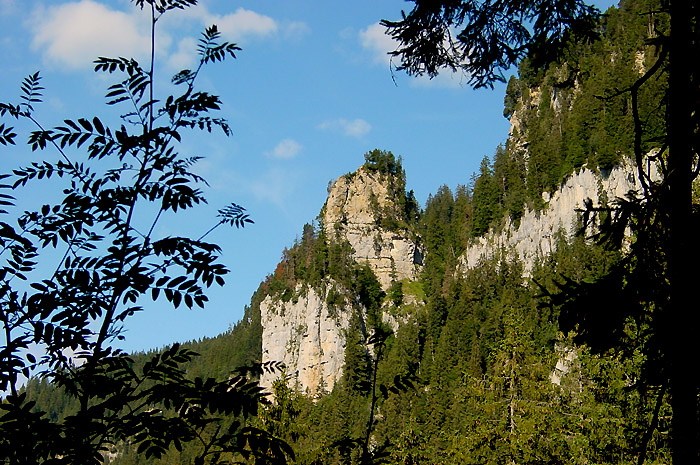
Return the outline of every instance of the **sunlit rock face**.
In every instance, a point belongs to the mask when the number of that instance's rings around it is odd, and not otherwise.
[[[330,391],[342,375],[345,353],[345,337],[352,312],[359,308],[357,302],[351,302],[351,293],[343,290],[329,278],[316,288],[300,283],[294,293],[296,297],[286,303],[273,296],[266,297],[260,306],[262,326],[262,361],[284,362],[290,383],[303,392],[313,396],[323,391]],[[347,240],[353,248],[352,257],[359,263],[368,263],[385,291],[394,280],[415,279],[422,268],[423,253],[418,240],[406,231],[388,231],[380,228],[378,218],[379,212],[395,207],[388,177],[361,167],[357,172],[340,177],[332,184],[320,221],[329,240]],[[330,289],[346,294],[342,304],[329,305],[327,298]],[[280,373],[265,373],[261,379],[262,386],[268,388]]]
[[[290,385],[311,396],[330,391],[342,376],[345,355],[346,333],[353,310],[362,312],[352,294],[327,277],[320,286],[313,287],[303,283],[298,284],[292,299],[286,302],[275,296],[267,296],[260,306],[263,330],[262,361],[284,362]],[[416,280],[424,262],[419,238],[404,230],[388,231],[380,226],[379,215],[396,206],[388,176],[361,167],[357,172],[339,177],[329,188],[328,198],[320,216],[320,224],[329,240],[347,240],[353,248],[352,257],[359,263],[368,263],[385,291],[395,280]],[[570,238],[578,224],[578,217],[586,199],[590,199],[593,205],[624,196],[631,190],[640,189],[636,168],[631,162],[603,174],[583,168],[569,177],[556,192],[542,195],[546,206],[543,210],[525,212],[517,225],[506,219],[501,228],[473,241],[461,257],[461,270],[465,271],[502,249],[522,260],[525,275],[529,275],[537,259],[544,258],[554,250],[558,233]],[[331,289],[344,295],[342,303],[328,304],[328,293]],[[269,388],[279,373],[265,373],[261,380],[263,386]],[[399,319],[385,316],[388,324],[396,330],[400,324]]]
[[[322,227],[331,236],[338,234],[341,239],[347,239],[355,251],[354,257],[357,262],[368,262],[385,291],[391,285],[392,280],[415,279],[420,271],[423,261],[423,253],[417,240],[406,231],[386,231],[379,226],[378,211],[394,209],[396,200],[392,195],[387,176],[369,170],[362,166],[353,174],[342,176],[335,181],[330,189],[322,217]]]
[[[584,168],[573,174],[551,196],[544,192],[543,197],[547,207],[542,210],[526,210],[517,226],[509,219],[505,219],[505,226],[496,232],[492,231],[474,241],[461,256],[462,270],[470,269],[478,264],[480,260],[490,257],[497,251],[504,249],[513,254],[523,263],[525,275],[529,275],[536,260],[551,254],[556,246],[556,237],[561,231],[567,239],[573,235],[579,223],[580,210],[584,209],[584,201],[589,198],[594,206],[600,206],[605,199],[609,202],[617,198],[623,198],[632,190],[641,190],[637,169],[630,161],[613,169],[608,173],[600,173]]]
[[[284,362],[291,385],[312,396],[322,392],[331,390],[342,374],[345,346],[345,331],[348,327],[351,311],[348,305],[332,307],[326,301],[326,294],[300,284],[297,288],[298,299],[284,302],[269,296],[264,299],[260,306],[263,331],[262,361]],[[269,388],[279,373],[264,373],[261,379],[261,386]]]

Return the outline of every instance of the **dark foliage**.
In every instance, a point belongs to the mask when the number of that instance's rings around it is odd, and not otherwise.
[[[398,48],[390,54],[400,60],[396,70],[404,70],[413,75],[427,74],[433,78],[441,69],[462,70],[475,87],[492,86],[494,81],[505,81],[502,73],[526,57],[534,57],[534,67],[539,68],[558,58],[569,41],[587,41],[596,37],[595,31],[599,12],[582,1],[559,0],[544,2],[517,2],[494,0],[472,1],[445,1],[413,0],[414,5],[409,13],[402,12],[402,19],[398,21],[383,20],[382,25],[386,26],[389,34],[399,43]]]
[[[400,43],[392,55],[401,59],[398,68],[412,74],[436,75],[441,68],[466,71],[474,87],[487,86],[503,78],[502,72],[524,57],[530,71],[520,75],[529,85],[540,83],[548,65],[558,61],[565,64],[564,72],[551,86],[540,87],[539,101],[534,101],[538,118],[526,122],[530,136],[527,189],[531,199],[556,187],[557,182],[588,159],[606,173],[619,159],[618,151],[626,151],[634,157],[643,189],[636,206],[620,218],[632,221],[646,248],[633,249],[634,259],[616,275],[598,282],[598,291],[614,289],[615,283],[625,288],[624,294],[613,293],[613,302],[627,307],[613,321],[616,344],[621,344],[619,329],[628,318],[637,319],[639,299],[656,314],[649,322],[649,332],[659,341],[650,343],[650,353],[660,350],[667,369],[656,373],[669,381],[673,410],[674,462],[696,463],[699,455],[700,417],[697,400],[700,384],[687,381],[687,369],[696,357],[692,331],[698,324],[697,312],[687,312],[687,306],[695,297],[695,288],[688,272],[695,265],[690,252],[696,232],[692,206],[692,184],[698,174],[698,78],[700,71],[696,62],[686,58],[700,52],[700,29],[698,25],[698,7],[695,2],[675,1],[662,2],[632,1],[621,2],[621,13],[598,25],[595,10],[581,1],[520,2],[516,1],[415,1],[415,7],[399,21],[383,21],[390,35]],[[589,99],[573,128],[562,118],[556,118],[557,106],[568,103],[556,93],[585,82],[581,57],[582,45],[601,32],[608,35],[611,41],[592,43],[593,49],[608,62],[600,70],[605,86],[582,94]],[[634,274],[647,272],[662,282],[652,286],[653,300],[648,302],[648,289],[634,287],[645,283],[645,278],[635,283]],[[601,323],[593,311],[586,309],[575,316],[589,336],[589,323]],[[657,244],[644,240],[644,236],[661,239],[661,254],[651,268],[645,268],[646,257],[659,251]],[[591,97],[603,103],[603,111],[590,117]],[[660,167],[660,181],[648,168],[649,164]],[[542,125],[553,119],[558,125]],[[555,156],[567,150],[567,157]],[[649,148],[661,149],[650,155]]]
[[[0,318],[4,344],[0,349],[0,389],[9,393],[0,404],[0,462],[5,463],[103,463],[112,452],[135,454],[144,458],[159,458],[171,449],[181,451],[186,443],[197,444],[193,463],[216,463],[233,460],[282,463],[294,455],[288,445],[249,423],[263,397],[259,385],[246,374],[227,373],[220,378],[186,376],[185,368],[198,354],[178,344],[136,360],[115,347],[123,337],[122,324],[134,313],[142,310],[144,299],[164,299],[173,306],[204,307],[207,287],[223,284],[228,270],[218,261],[219,247],[204,240],[215,227],[226,224],[239,227],[252,222],[241,206],[233,204],[220,210],[217,223],[199,237],[157,237],[156,226],[169,214],[188,210],[206,201],[200,186],[206,182],[189,169],[197,159],[178,154],[176,146],[187,129],[231,131],[225,120],[208,116],[222,104],[216,96],[195,90],[194,85],[204,65],[235,56],[238,46],[222,41],[215,25],[199,38],[199,67],[178,73],[173,80],[182,93],[159,100],[154,95],[153,62],[147,70],[132,59],[98,57],[94,71],[121,75],[123,79],[108,89],[107,105],[126,105],[121,124],[113,127],[98,117],[67,119],[57,128],[45,129],[34,116],[34,106],[41,102],[43,89],[38,72],[23,81],[19,104],[0,103],[0,115],[35,125],[27,141],[32,151],[54,150],[59,160],[35,162],[2,175],[2,214],[12,219],[0,224],[0,244],[4,265],[0,270]],[[13,212],[15,193],[41,182],[62,188],[63,196],[56,201],[19,214]],[[31,398],[37,380],[20,389],[21,377],[38,376],[46,389],[63,393],[66,409],[49,412]],[[153,26],[166,11],[196,5],[195,0],[135,1],[137,6],[151,10]],[[2,145],[15,144],[15,131],[4,123],[0,130]],[[62,256],[57,266],[50,262],[53,248]],[[79,149],[87,151],[85,159],[73,159]],[[142,214],[145,210],[154,212],[150,220]]]

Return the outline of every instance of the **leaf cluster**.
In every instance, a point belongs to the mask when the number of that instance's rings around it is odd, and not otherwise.
[[[39,72],[29,76],[21,84],[19,104],[1,103],[0,115],[34,125],[27,142],[32,151],[54,150],[59,160],[40,160],[0,175],[2,215],[8,220],[0,222],[0,330],[4,333],[0,350],[0,390],[8,394],[0,404],[0,457],[3,463],[103,463],[114,450],[157,459],[172,450],[182,451],[185,444],[197,444],[195,463],[217,463],[233,460],[284,463],[291,452],[286,444],[248,423],[264,396],[253,375],[230,373],[222,380],[206,377],[187,377],[186,369],[198,354],[177,344],[138,363],[116,347],[124,337],[123,324],[149,301],[165,300],[171,307],[205,307],[207,287],[223,285],[228,269],[219,261],[220,247],[205,239],[219,225],[242,227],[253,222],[242,206],[232,203],[219,211],[213,226],[198,237],[158,235],[160,224],[168,217],[207,202],[202,188],[207,182],[191,169],[199,157],[185,157],[176,149],[186,130],[219,128],[226,134],[232,133],[225,119],[208,116],[221,106],[218,96],[194,90],[202,66],[236,56],[237,45],[222,41],[216,26],[207,28],[199,42],[199,67],[181,72],[174,78],[182,93],[159,100],[155,95],[152,63],[146,68],[133,59],[99,57],[94,70],[121,76],[106,92],[107,104],[126,109],[117,125],[95,116],[73,118],[52,129],[45,129],[35,117],[35,106],[41,102],[43,89]],[[73,409],[56,419],[22,391],[22,377],[40,376],[69,398]],[[62,194],[16,215],[13,207],[22,188],[57,187]],[[162,13],[195,5],[195,0],[135,0],[136,7],[150,9],[153,30]],[[17,141],[13,126],[0,125],[0,144],[13,146]]]
[[[566,47],[567,41],[590,41],[596,37],[596,28],[599,11],[581,0],[544,2],[490,0],[444,1],[440,2],[413,0],[414,5],[408,13],[402,11],[402,17],[399,21],[381,20],[387,32],[399,45],[390,55],[399,60],[397,70],[413,75],[424,75],[434,77],[443,69],[463,72],[473,87],[493,86],[494,82],[505,81],[503,73],[526,56],[533,58],[538,66],[542,66],[554,60]]]

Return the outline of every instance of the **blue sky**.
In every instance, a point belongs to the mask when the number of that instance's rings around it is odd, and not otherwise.
[[[378,147],[402,156],[409,189],[413,189],[421,204],[442,185],[467,184],[485,154],[490,156],[507,137],[509,124],[502,116],[504,85],[497,85],[495,90],[471,90],[462,75],[442,75],[433,80],[391,74],[387,52],[394,48],[378,23],[382,19],[399,19],[401,9],[411,7],[406,1],[324,0],[246,1],[202,0],[196,8],[168,15],[158,24],[156,81],[160,95],[168,95],[170,75],[194,63],[194,45],[205,27],[216,23],[225,38],[241,46],[238,58],[206,68],[199,87],[220,96],[224,105],[220,115],[228,120],[235,134],[229,138],[211,135],[185,138],[180,152],[207,157],[196,169],[211,183],[206,192],[210,204],[195,215],[177,216],[162,227],[161,235],[196,234],[215,222],[215,211],[233,201],[246,207],[256,223],[241,230],[219,229],[209,238],[223,247],[222,261],[231,269],[225,288],[210,291],[210,304],[203,310],[171,309],[158,305],[134,316],[127,326],[125,350],[139,350],[220,333],[241,318],[243,309],[261,280],[275,268],[284,247],[290,246],[304,224],[315,219],[326,198],[328,182],[362,165],[364,153]],[[0,0],[0,101],[16,101],[23,77],[41,70],[46,96],[36,115],[49,128],[65,119],[95,115],[118,124],[114,110],[103,105],[109,76],[92,73],[92,60],[97,56],[133,56],[146,64],[148,17],[126,0],[82,0],[78,1]],[[53,159],[55,154],[30,154],[26,148],[2,149],[6,170],[43,156]],[[40,201],[51,193],[32,191],[22,202]],[[604,8],[612,1],[597,3]]]

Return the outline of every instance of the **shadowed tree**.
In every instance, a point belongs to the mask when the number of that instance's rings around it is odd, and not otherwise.
[[[648,4],[650,33],[647,44],[657,59],[636,82],[624,89],[610,89],[610,94],[628,92],[631,99],[635,133],[634,150],[643,190],[637,201],[620,204],[630,208],[617,210],[618,225],[627,220],[642,226],[636,232],[643,235],[644,220],[652,220],[662,228],[661,242],[662,257],[652,274],[660,279],[655,288],[662,290],[649,305],[657,307],[652,329],[658,338],[658,350],[664,367],[663,376],[668,379],[673,410],[672,429],[673,461],[678,464],[696,463],[698,458],[698,383],[690,372],[697,359],[698,351],[694,336],[699,320],[691,270],[696,266],[697,245],[693,239],[695,221],[692,209],[692,183],[697,175],[700,116],[698,109],[700,102],[700,62],[687,58],[700,55],[699,4],[685,0],[664,0]],[[504,81],[504,72],[526,57],[537,70],[556,60],[567,59],[567,44],[596,38],[599,12],[582,0],[517,1],[513,0],[412,0],[413,8],[398,21],[381,21],[399,45],[391,54],[397,61],[396,68],[414,75],[426,74],[433,77],[443,69],[464,71],[473,87],[493,86],[495,81]],[[666,115],[665,135],[658,142],[661,148],[661,180],[655,183],[645,168],[645,153],[641,150],[645,123],[639,116],[637,99],[641,88],[652,79],[668,79],[668,89],[660,106]],[[574,323],[584,326],[590,321],[584,311]],[[638,247],[632,251],[640,257],[655,250]],[[617,301],[623,310],[636,306],[637,302]],[[658,28],[662,16],[670,28]],[[624,317],[609,324],[624,324]]]
[[[38,161],[1,176],[0,214],[9,220],[0,222],[0,344],[0,390],[8,393],[0,404],[0,463],[88,464],[109,461],[109,454],[128,449],[146,458],[163,456],[168,450],[182,451],[183,444],[193,444],[197,451],[194,464],[239,460],[283,464],[292,453],[286,444],[247,422],[263,398],[260,386],[245,373],[232,373],[221,380],[188,377],[184,365],[197,354],[176,344],[138,364],[116,346],[124,338],[123,323],[148,301],[163,298],[173,306],[203,307],[207,301],[206,288],[223,283],[228,270],[219,260],[220,247],[204,240],[213,229],[226,223],[239,227],[251,222],[243,208],[234,203],[220,210],[213,227],[198,237],[159,237],[157,228],[166,217],[206,202],[201,187],[207,183],[190,169],[199,158],[179,154],[177,144],[188,130],[231,132],[226,120],[210,116],[222,104],[217,96],[194,88],[203,66],[234,57],[239,47],[222,41],[216,26],[208,27],[198,42],[198,67],[177,73],[172,80],[179,94],[159,97],[154,86],[154,46],[156,25],[165,13],[195,5],[197,0],[133,0],[136,6],[151,13],[151,61],[145,68],[133,59],[98,57],[94,71],[122,76],[107,92],[107,104],[125,108],[121,121],[112,127],[98,117],[67,118],[61,126],[46,130],[35,117],[34,106],[40,103],[43,89],[38,72],[23,81],[19,104],[0,103],[0,116],[33,125],[28,144],[31,150],[52,151],[57,161]],[[40,411],[21,386],[21,378],[37,374],[65,392],[77,409],[56,420]],[[50,202],[16,214],[13,192],[48,182],[61,188],[62,195],[42,200]],[[12,126],[0,124],[0,145],[14,145],[16,134]]]

